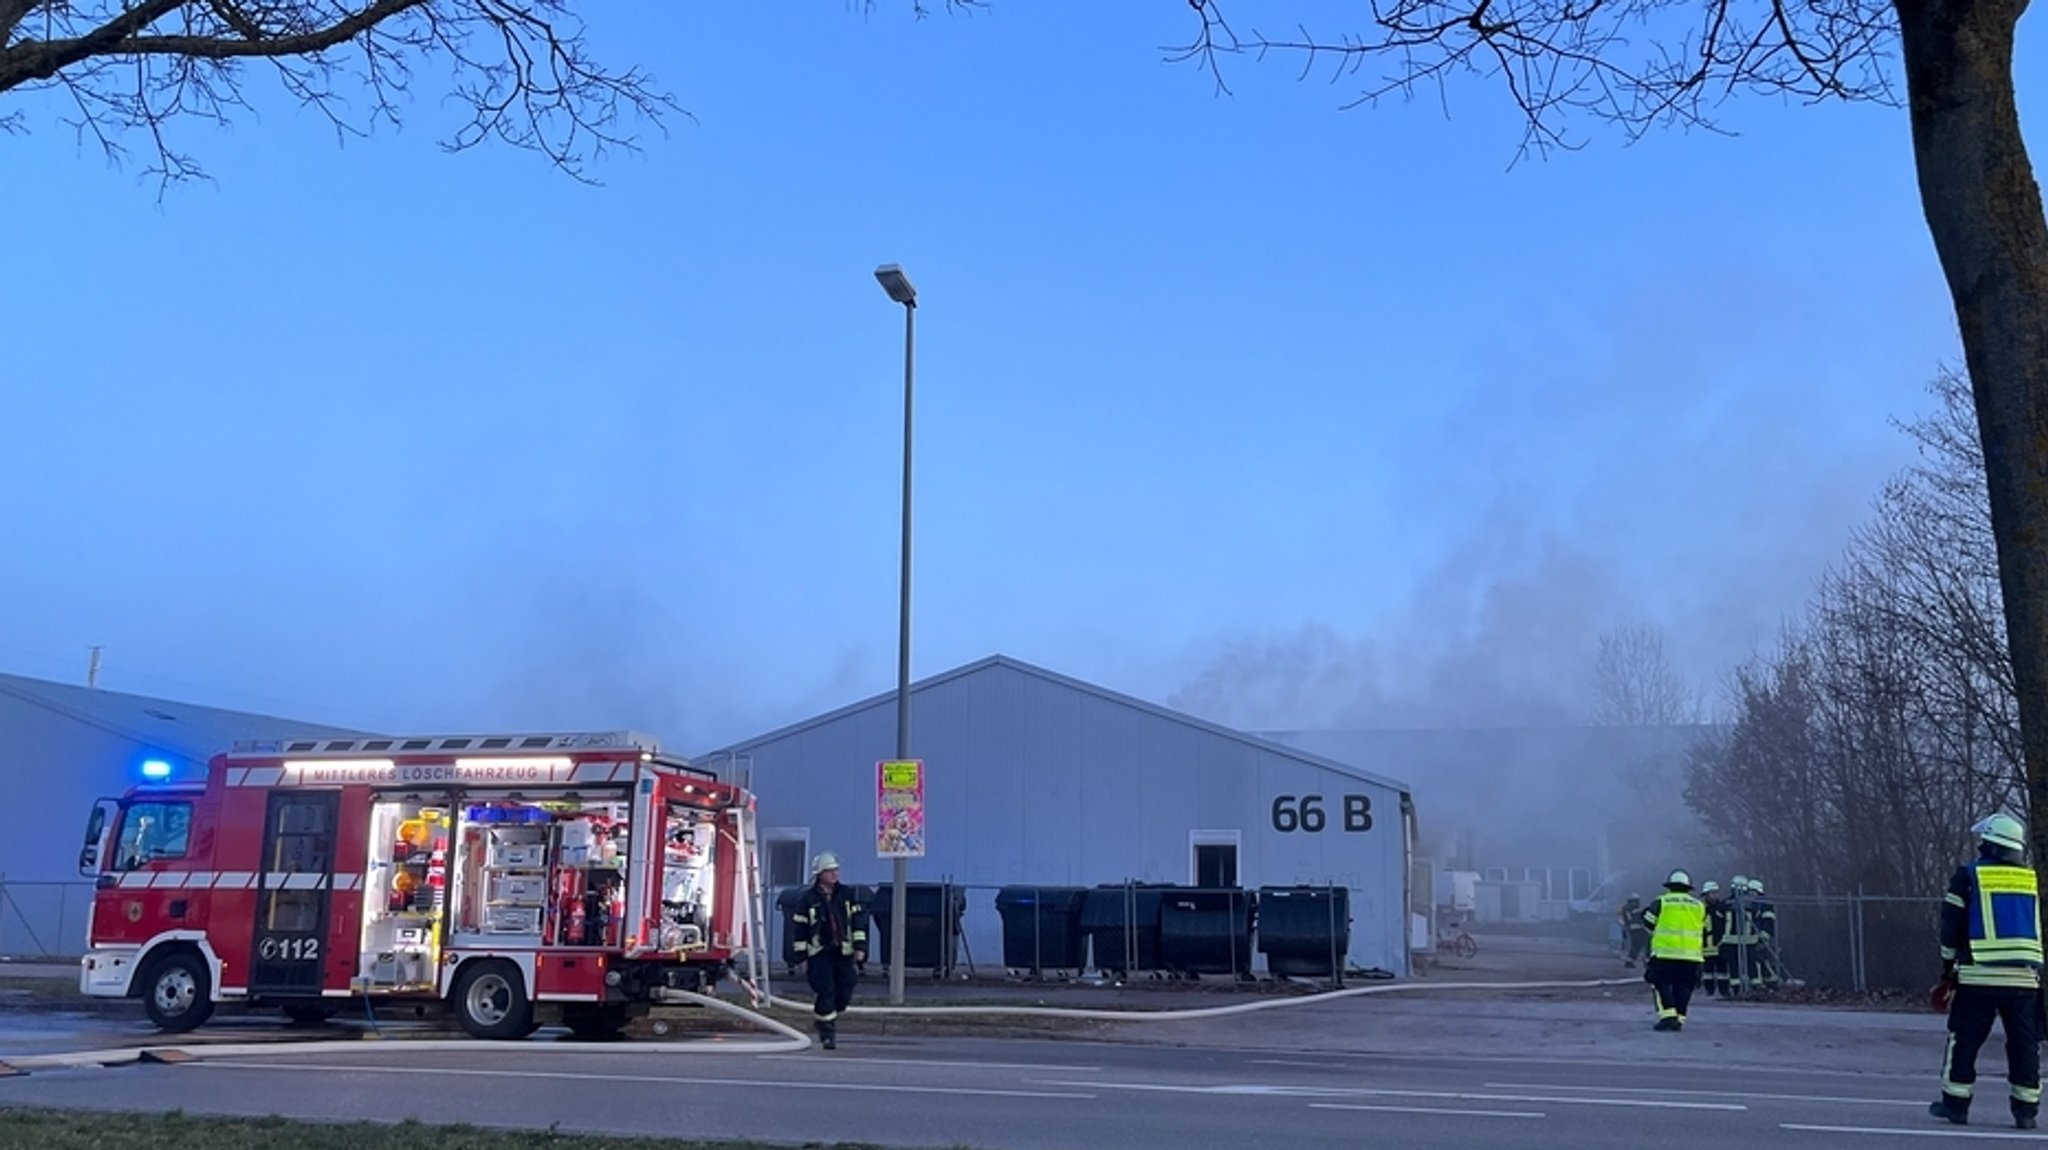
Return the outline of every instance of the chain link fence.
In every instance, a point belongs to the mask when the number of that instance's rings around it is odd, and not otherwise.
[[[0,877],[0,958],[73,960],[83,952],[87,917],[95,889],[90,882],[26,882]]]
[[[1247,891],[1135,885],[1111,888],[995,887],[912,883],[907,967],[939,977],[1075,979],[1087,973],[1171,976],[1193,965],[1206,975],[1234,979],[1271,974],[1260,931],[1280,927],[1278,901],[1247,905]],[[1782,976],[1817,989],[1847,992],[1922,992],[1941,976],[1937,937],[1941,899],[1862,895],[1828,896],[1771,896],[1778,922],[1775,959]],[[80,882],[29,882],[0,878],[0,958],[72,961],[81,953],[94,885]],[[1355,926],[1341,888],[1286,888],[1300,906],[1288,908],[1294,966],[1314,978],[1345,970],[1345,938]],[[803,887],[766,891],[771,961],[793,961],[787,938],[787,909]],[[865,887],[873,917],[870,960],[883,964],[890,889]],[[1192,941],[1200,956],[1192,963],[1175,954]],[[1162,936],[1162,929],[1178,932],[1173,945]]]
[[[1858,993],[1889,992],[1925,992],[1942,974],[1938,948],[1940,899],[1865,895],[1827,896],[1773,896],[1769,897],[1777,912],[1776,961],[1782,976],[1816,989]]]

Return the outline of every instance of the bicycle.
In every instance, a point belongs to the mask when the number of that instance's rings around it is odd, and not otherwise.
[[[1468,960],[1477,956],[1478,944],[1471,934],[1461,926],[1456,935],[1440,935],[1437,941],[1437,951],[1440,955],[1447,951],[1459,958]]]

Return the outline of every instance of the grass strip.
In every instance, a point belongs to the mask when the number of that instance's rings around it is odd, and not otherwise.
[[[558,1129],[527,1131],[482,1128],[464,1125],[430,1125],[410,1120],[397,1123],[313,1123],[278,1118],[250,1119],[203,1117],[177,1112],[154,1114],[70,1111],[0,1107],[0,1150],[269,1150],[288,1146],[295,1150],[480,1150],[788,1150],[788,1146],[750,1141],[657,1139],[564,1132]],[[816,1150],[884,1150],[870,1143],[807,1143]]]

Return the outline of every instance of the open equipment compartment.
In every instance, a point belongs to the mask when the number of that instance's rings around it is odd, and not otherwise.
[[[626,870],[631,848],[630,806],[624,793],[593,798],[578,795],[538,801],[514,794],[469,793],[461,796],[454,935],[462,946],[619,947],[623,941],[626,900]]]
[[[433,991],[438,970],[443,919],[446,902],[450,822],[447,796],[378,794],[371,807],[358,971],[351,988],[359,993]]]

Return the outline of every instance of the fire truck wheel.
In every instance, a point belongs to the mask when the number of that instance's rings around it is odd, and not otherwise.
[[[454,990],[454,1010],[463,1029],[473,1037],[485,1039],[512,1039],[525,1037],[534,1031],[532,1003],[526,994],[520,972],[512,963],[487,959],[464,967]]]
[[[146,1012],[152,1023],[162,1031],[174,1033],[189,1031],[203,1024],[213,1012],[209,974],[206,964],[199,955],[189,952],[173,952],[154,962],[142,984],[142,995]]]

